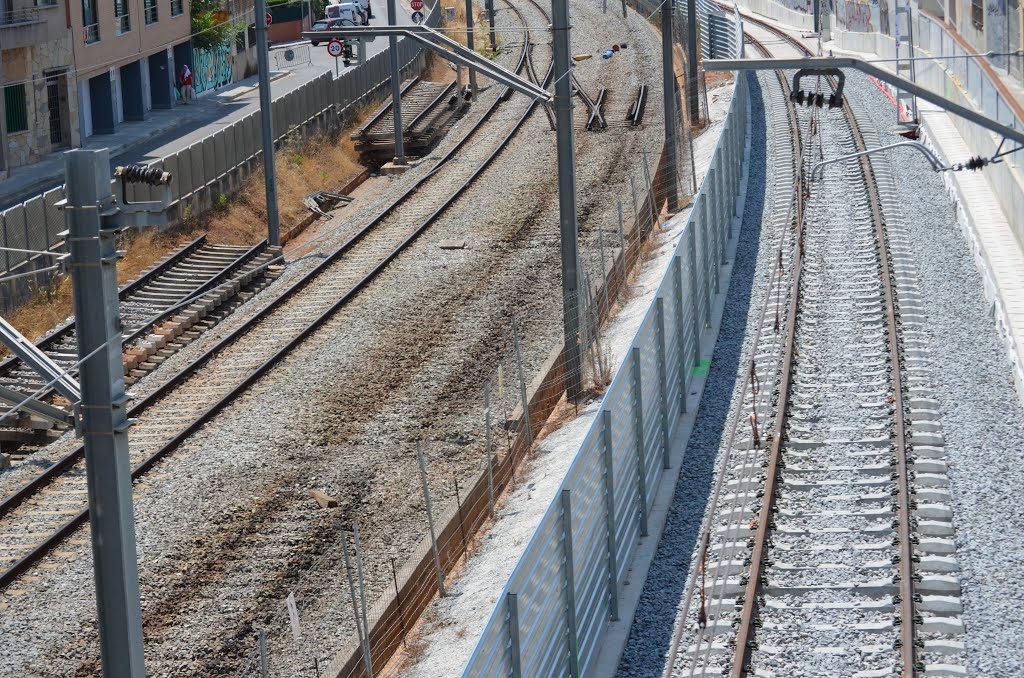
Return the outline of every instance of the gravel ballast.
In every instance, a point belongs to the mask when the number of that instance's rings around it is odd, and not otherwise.
[[[635,614],[627,643],[618,667],[618,675],[644,677],[660,675],[671,640],[676,614],[688,579],[692,553],[696,545],[716,470],[719,449],[729,416],[735,409],[743,385],[742,366],[747,364],[751,341],[747,328],[755,328],[764,296],[764,285],[774,261],[777,240],[767,235],[774,206],[785,203],[789,196],[772,194],[768,171],[774,144],[790,142],[766,135],[765,111],[760,104],[764,88],[779,87],[772,74],[751,78],[751,148],[747,195],[731,281],[716,347],[668,517]]]
[[[510,349],[511,315],[522,319],[525,369],[532,376],[560,338],[561,309],[556,198],[551,183],[555,141],[542,114],[535,114],[481,182],[342,312],[136,485],[135,502],[149,675],[215,675],[235,672],[252,658],[257,627],[268,630],[272,672],[312,676],[314,658],[323,664],[352,632],[339,542],[353,523],[360,525],[369,601],[391,586],[390,558],[401,564],[426,533],[414,441],[424,438],[435,511],[453,499],[453,479],[462,485],[478,471],[482,457],[481,387]],[[86,531],[79,531],[61,552],[47,559],[38,579],[22,582],[1,594],[0,634],[15,641],[0,646],[0,674],[91,675],[98,669],[91,567]],[[644,128],[607,130],[599,139],[578,133],[582,246],[592,248],[596,226],[614,224],[615,204],[608,196],[628,193],[630,158],[639,157],[641,147],[656,154],[662,134],[658,107],[649,107]],[[611,61],[595,59],[577,71],[588,91],[610,78],[627,91],[643,80],[658,48],[657,38],[635,14],[626,21],[580,4],[573,49],[593,51],[629,36],[629,49]],[[143,393],[239,322],[233,317],[167,361],[166,368],[133,386],[133,394]],[[381,190],[334,221],[340,227],[321,241],[321,252],[336,246],[363,216],[379,209],[387,191]],[[290,265],[272,287],[241,308],[238,317],[247,317],[319,259],[317,253]],[[292,641],[284,601],[290,591],[297,598],[302,624],[301,642]],[[323,509],[306,493],[318,489],[338,499],[338,507]],[[401,187],[428,168],[426,163],[402,177],[373,183]],[[465,238],[466,250],[440,250],[439,241]],[[70,444],[65,441],[39,458],[50,458]],[[505,105],[522,107],[520,97]]]
[[[1024,422],[1005,348],[995,328],[979,274],[940,174],[936,173],[922,155],[907,152],[888,156],[896,175],[897,198],[915,255],[927,318],[935,396],[941,404],[941,421],[948,463],[961,582],[967,664],[971,676],[1008,676],[1024,674],[1022,607],[1018,584],[1024,577],[1024,527],[1019,519],[1022,509],[1020,488],[1024,486]],[[860,124],[874,124],[882,144],[895,143],[895,112],[889,99],[864,75],[850,73],[847,79],[847,93],[859,100],[870,118]]]

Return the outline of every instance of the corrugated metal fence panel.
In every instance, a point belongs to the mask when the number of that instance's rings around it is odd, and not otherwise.
[[[49,190],[42,196],[45,206],[45,214],[48,237],[47,241],[51,247],[60,242],[61,238],[57,235],[66,229],[64,214],[62,210],[58,209],[57,203],[64,199],[65,195],[63,186]]]
[[[713,283],[710,261],[720,255],[712,245],[712,236],[727,233],[729,215],[723,215],[714,229],[704,227],[703,218],[711,216],[709,197],[728,203],[722,195],[710,196],[711,183],[704,182],[675,252],[680,264],[673,263],[663,276],[658,294],[663,300],[664,362],[659,357],[658,317],[653,302],[630,346],[638,348],[643,422],[642,440],[638,441],[632,353],[628,351],[604,397],[602,412],[606,411],[612,428],[605,436],[604,416],[596,416],[561,486],[572,497],[573,565],[577,641],[582,672],[587,673],[598,656],[608,615],[608,505],[605,480],[605,439],[611,439],[611,471],[615,511],[611,518],[618,569],[615,576],[620,586],[632,567],[640,530],[639,473],[647,480],[648,504],[653,496],[663,467],[663,411],[668,417],[671,435],[678,427],[679,399],[684,396],[679,370],[686,370],[687,384],[692,375],[692,358],[708,307],[708,289]],[[557,494],[516,566],[464,672],[463,676],[508,675],[510,665],[507,593],[518,595],[522,675],[566,675],[568,647],[561,502]],[[733,124],[745,126],[747,101],[745,79],[738,77],[728,115]],[[729,153],[738,158],[746,135],[722,135],[714,154],[720,157],[724,143],[740,144]]]

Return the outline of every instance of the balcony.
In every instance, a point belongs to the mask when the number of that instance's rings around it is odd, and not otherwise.
[[[92,44],[100,41],[100,32],[98,23],[83,26],[83,42],[86,44]]]
[[[22,9],[0,11],[0,46],[4,49],[12,49],[29,47],[43,43],[50,39],[47,28],[47,19],[38,8],[26,8]]]

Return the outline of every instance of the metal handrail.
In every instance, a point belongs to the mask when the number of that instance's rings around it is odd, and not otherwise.
[[[0,12],[0,28],[2,28],[43,21],[39,14],[38,8],[24,8],[22,9],[13,9]]]
[[[83,41],[87,44],[94,43],[100,41],[100,32],[98,23],[93,23],[83,27]]]

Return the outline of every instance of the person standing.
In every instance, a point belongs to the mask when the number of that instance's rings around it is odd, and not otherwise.
[[[182,100],[184,104],[188,104],[195,99],[195,92],[193,82],[193,73],[187,64],[183,64],[180,75]]]

